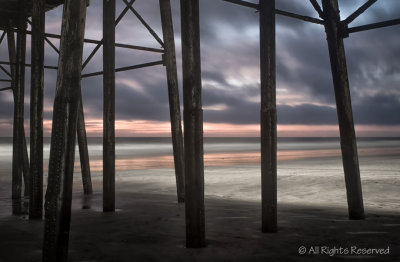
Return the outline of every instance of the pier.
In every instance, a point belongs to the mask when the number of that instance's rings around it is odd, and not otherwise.
[[[12,189],[13,215],[21,215],[24,211],[24,202],[28,202],[29,220],[44,220],[43,261],[68,261],[68,246],[71,215],[72,185],[76,143],[78,142],[84,195],[93,195],[84,110],[85,102],[82,98],[82,79],[101,75],[103,81],[103,212],[112,213],[116,211],[115,163],[116,159],[115,146],[115,96],[117,73],[156,66],[164,67],[167,86],[175,173],[177,202],[185,207],[186,248],[204,248],[207,244],[205,225],[203,123],[200,33],[200,17],[199,0],[180,0],[181,15],[183,118],[179,96],[177,58],[170,0],[158,0],[157,5],[161,23],[162,36],[158,35],[135,8],[135,2],[143,0],[102,0],[102,39],[85,39],[86,10],[100,1],[78,0],[0,0],[0,45],[6,38],[9,61],[0,61],[0,69],[9,77],[0,81],[9,85],[0,88],[4,92],[12,92],[14,100],[12,177]],[[344,44],[343,40],[358,32],[400,24],[400,19],[392,20],[352,27],[351,23],[379,0],[368,0],[345,19],[340,16],[340,1],[336,0],[309,1],[309,7],[315,11],[314,17],[276,9],[274,0],[261,0],[257,3],[238,0],[223,0],[227,5],[234,4],[247,10],[254,10],[259,17],[260,43],[260,87],[261,195],[261,233],[278,233],[277,172],[277,130],[276,75],[276,16],[283,16],[324,27],[328,46],[340,136],[340,142],[348,206],[348,219],[361,220],[365,218],[358,154]],[[48,183],[44,200],[43,195],[43,124],[44,70],[57,71],[56,94],[54,99]],[[118,23],[129,13],[133,15],[152,36],[160,48],[118,43],[115,37]],[[141,51],[159,55],[159,60],[116,68],[116,47]],[[31,68],[30,121],[30,153],[29,157],[24,126],[24,95],[26,66]],[[63,6],[62,24],[60,34],[45,33],[46,11]],[[102,47],[103,70],[84,74],[81,72],[88,64]],[[58,54],[58,66],[44,64],[45,42]],[[26,61],[27,35],[31,35],[31,62]],[[94,48],[84,61],[83,56],[85,43],[96,44]],[[121,1],[125,4],[122,12],[116,13],[116,1]],[[60,47],[56,46],[48,39],[60,39]]]

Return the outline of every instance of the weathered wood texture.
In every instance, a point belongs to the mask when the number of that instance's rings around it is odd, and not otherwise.
[[[56,93],[54,104],[52,130],[50,155],[49,166],[49,175],[45,203],[45,226],[43,250],[43,261],[53,261],[62,262],[67,261],[71,210],[72,188],[75,148],[75,144],[79,97],[79,87],[81,70],[86,12],[86,1],[76,0],[66,0],[64,4],[61,34],[60,53],[58,65],[59,69],[58,71]]]
[[[25,192],[25,196],[29,197],[29,166],[23,165],[27,160],[26,144],[24,126],[24,105],[25,67],[26,45],[26,36],[25,32],[27,24],[26,23],[26,11],[22,3],[18,20],[17,46],[15,52],[15,46],[12,42],[14,38],[12,34],[8,34],[9,44],[9,48],[10,62],[12,59],[15,63],[14,74],[13,84],[14,106],[13,145],[12,176],[12,198],[15,200],[21,199],[22,181],[22,175],[24,172]],[[13,205],[13,213],[17,214],[22,211],[18,203],[17,205]]]
[[[184,129],[185,167],[185,172],[186,234],[186,246],[192,248],[201,247],[205,247],[205,224],[204,201],[204,171],[203,136],[203,118],[201,94],[202,85],[201,80],[200,41],[199,18],[199,0],[181,0],[181,22],[183,71],[183,88],[184,110]]]
[[[174,34],[170,0],[159,0],[164,42],[165,53],[164,58],[164,63],[166,67],[168,87],[169,103],[170,111],[171,129],[173,146],[175,170],[178,201],[178,202],[183,203],[185,198],[184,173],[184,152],[180,108],[178,83],[175,48]]]
[[[83,104],[81,89],[81,84],[79,90],[79,102],[78,113],[77,132],[79,152],[81,169],[84,194],[88,195],[93,193],[91,178],[90,163],[88,149],[87,137],[86,132],[84,115]]]
[[[360,32],[375,29],[391,26],[398,25],[400,24],[400,19],[392,19],[394,20],[389,20],[381,22],[375,23],[359,26],[351,27],[344,31],[347,33],[347,35],[351,33]]]
[[[103,73],[104,71],[103,80],[104,99],[103,118],[103,212],[111,212],[115,211],[115,44],[115,15],[116,9],[115,0],[103,0]]]
[[[344,45],[340,30],[340,23],[339,8],[337,0],[322,0],[325,17],[325,29],[327,37],[328,46],[334,87],[339,125],[340,135],[340,139],[345,177],[349,214],[349,218],[354,219],[364,219],[364,212],[361,183],[356,140],[353,117],[349,84]]]
[[[275,50],[276,46],[275,39],[275,0],[260,0],[259,4],[260,8],[260,64],[261,86],[261,111],[260,115],[261,129],[261,173],[262,195],[262,232],[268,232],[272,233],[277,231],[277,130],[276,95],[276,59]]]
[[[29,217],[31,219],[41,219],[43,214],[43,103],[44,81],[44,42],[45,20],[44,0],[33,0],[32,11],[32,30],[33,32],[31,40],[32,41],[31,48],[31,62],[32,66],[31,71],[30,123],[30,160],[31,158],[30,174],[31,178],[30,183],[30,194]]]
[[[14,93],[16,82],[16,53],[15,40],[14,33],[8,30],[7,29],[8,48],[9,52],[9,56],[11,76],[12,81],[11,82],[11,89],[13,90],[14,102],[15,100],[15,91]],[[29,198],[29,194],[30,190],[29,185],[29,159],[27,149],[26,139],[25,132],[24,128],[22,128],[23,135],[22,140],[23,138],[23,156],[22,171],[23,173],[25,186],[24,191],[24,196],[28,198]]]
[[[19,9],[19,0],[0,0],[0,7],[1,5],[0,14],[0,29],[12,27],[17,27],[18,23]],[[46,11],[50,10],[62,4],[65,0],[45,0],[45,5],[44,7]],[[26,6],[28,16],[32,16],[32,8],[34,0],[24,0],[24,6]]]

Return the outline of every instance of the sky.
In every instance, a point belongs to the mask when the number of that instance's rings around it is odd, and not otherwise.
[[[260,85],[259,52],[259,15],[255,10],[218,0],[200,0],[200,18],[204,127],[204,136],[259,136]],[[278,117],[278,136],[303,136],[326,137],[339,135],[333,87],[325,32],[323,26],[277,15],[276,20],[277,111]],[[352,34],[344,40],[345,46],[356,133],[359,136],[400,136],[400,29],[400,25]],[[170,136],[168,98],[165,68],[159,65],[132,71],[116,73],[116,135],[121,136]],[[82,79],[82,88],[88,136],[102,136],[103,93],[102,78],[98,76]],[[132,13],[128,12],[116,28],[116,42],[160,48],[159,44]],[[400,18],[400,0],[380,0],[349,26],[355,26]],[[52,112],[57,74],[55,70],[45,70],[44,136],[50,136]],[[121,67],[161,60],[160,54],[116,48],[116,66]],[[85,37],[98,40],[102,39],[102,1],[92,0],[87,12],[86,33]],[[136,0],[133,6],[162,39],[158,0]],[[0,136],[12,136],[13,99],[10,91],[2,91],[0,95]],[[182,75],[179,0],[171,0],[174,24],[179,84],[182,106]],[[289,0],[276,0],[276,8],[314,17],[318,16],[309,1]],[[60,34],[62,7],[46,13],[46,32]],[[367,0],[339,0],[343,20]],[[25,105],[25,132],[29,135],[29,118],[30,72],[29,67],[26,72]],[[83,73],[102,71],[102,50],[100,49],[88,65],[84,68]],[[45,65],[57,65],[58,55],[46,44]],[[0,60],[8,61],[6,38],[0,46]],[[84,44],[84,61],[96,45]],[[117,17],[121,12],[125,4],[121,0],[117,0]],[[30,63],[30,37],[28,37],[27,62]],[[59,40],[51,40],[55,45],[59,46]],[[0,79],[8,78],[1,71]],[[8,84],[1,82],[2,87]]]

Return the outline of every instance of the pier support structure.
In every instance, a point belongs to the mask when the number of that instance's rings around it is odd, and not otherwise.
[[[49,166],[49,173],[48,184],[45,203],[45,229],[43,249],[43,261],[67,261],[69,234],[71,211],[72,189],[75,149],[75,141],[77,129],[77,125],[81,71],[86,12],[86,1],[76,0],[66,0],[64,4],[61,34],[60,51],[57,80],[56,94],[54,104],[51,143]]]
[[[262,232],[268,232],[272,233],[277,231],[277,123],[276,100],[276,88],[275,35],[275,0],[260,0],[259,4],[260,26],[260,65],[261,87],[261,111],[260,115],[261,131],[261,160],[262,214]]]
[[[123,0],[126,6],[115,21],[115,1],[104,1],[105,8],[104,17],[104,30],[105,36],[103,40],[83,39],[85,43],[97,44],[95,48],[89,55],[82,65],[83,70],[104,43],[104,71],[82,74],[81,78],[103,75],[105,92],[104,101],[104,159],[104,210],[112,212],[115,208],[115,73],[125,71],[160,65],[166,66],[171,121],[171,125],[177,188],[178,202],[184,202],[184,156],[177,75],[174,38],[170,0],[160,0],[160,7],[163,33],[166,44],[162,40],[140,14],[133,7],[134,0]],[[43,148],[39,145],[43,145],[43,93],[43,78],[42,73],[43,69],[59,70],[56,66],[41,65],[43,40],[46,41],[59,55],[60,51],[49,39],[60,39],[61,35],[45,33],[42,28],[45,20],[42,8],[44,0],[34,0],[32,12],[33,24],[28,20],[32,27],[32,31],[25,30],[26,22],[24,28],[24,33],[32,35],[32,64],[20,64],[32,68],[31,122],[32,134],[31,145],[33,149],[31,152],[34,163],[31,171],[35,173],[31,182],[35,184],[31,193],[33,198],[31,218],[40,218],[40,193],[38,189],[42,181],[41,177],[43,173]],[[115,27],[130,10],[161,46],[163,48],[156,48],[126,44],[115,43]],[[84,193],[91,194],[92,190],[86,133],[84,122],[83,106],[82,102],[78,109],[77,132]],[[115,47],[163,54],[161,61],[152,62],[118,68],[115,68]],[[24,145],[23,166],[14,161],[14,196],[20,195],[16,193],[22,186],[17,174],[23,170],[24,177],[26,181],[25,194],[29,199],[29,182],[26,178],[29,174],[29,161],[26,148]],[[13,86],[17,85],[15,40],[8,43],[14,43],[14,47],[10,49],[10,62],[0,61],[0,65],[9,65],[14,73],[12,78],[14,82]],[[13,19],[14,24],[6,27],[10,39],[14,37],[13,33],[21,31]],[[20,159],[17,143],[20,136],[14,135],[14,160]],[[22,114],[16,112],[15,117],[15,122],[22,122],[17,116]],[[50,5],[46,2],[45,7],[49,9],[51,5],[57,6],[56,2]],[[12,89],[17,90],[17,88],[7,87],[0,90],[1,91]],[[16,106],[21,104],[16,96]],[[15,124],[15,133],[20,132]],[[7,72],[2,66],[1,70]],[[83,101],[80,93],[80,101]]]
[[[12,186],[13,214],[19,214],[24,211],[22,207],[21,195],[22,187],[22,173],[24,177],[25,190],[24,194],[26,198],[29,198],[29,179],[29,162],[26,147],[26,141],[24,127],[24,101],[25,79],[25,68],[26,46],[26,33],[27,21],[26,23],[27,14],[26,5],[20,0],[19,5],[17,39],[16,50],[15,47],[15,42],[13,32],[8,32],[9,52],[10,61],[13,60],[15,66],[11,66],[12,76],[12,83],[14,99],[14,113],[13,136],[13,148],[12,171]]]
[[[30,170],[30,177],[31,175],[30,186],[29,217],[31,219],[41,219],[43,212],[43,110],[44,74],[44,44],[45,22],[45,17],[44,0],[32,0],[32,24],[31,65],[31,86],[30,109],[30,157],[31,161]]]
[[[364,219],[364,212],[360,173],[358,158],[356,137],[355,133],[348,76],[343,38],[344,33],[340,19],[339,8],[337,0],[322,0],[324,16],[324,23],[327,39],[335,94],[340,135],[340,140],[344,170],[349,214],[349,219]]]
[[[104,106],[103,117],[103,211],[107,212],[111,212],[115,211],[115,15],[116,9],[115,0],[103,0],[103,91],[104,98],[103,102]]]
[[[81,83],[79,89],[79,103],[78,112],[77,129],[77,133],[79,152],[81,169],[83,188],[85,195],[89,195],[93,193],[92,183],[91,178],[90,164],[88,148],[87,137],[85,123],[83,104],[81,88]]]
[[[175,48],[173,24],[171,10],[170,0],[159,0],[162,29],[163,30],[164,48],[165,51],[163,61],[166,68],[168,87],[169,104],[170,112],[171,130],[173,146],[175,171],[178,202],[182,203],[185,199],[184,155],[184,151],[181,121],[180,107],[178,83]]]
[[[186,207],[185,211],[186,215],[186,246],[192,248],[205,247],[205,224],[204,201],[204,171],[203,136],[203,117],[201,93],[202,89],[201,74],[200,41],[199,16],[199,0],[181,0],[181,23],[182,45],[182,61],[184,112],[184,129],[185,167],[185,201]]]
[[[32,0],[32,32],[26,31],[28,15],[26,1],[18,0],[20,10],[14,10],[15,17],[3,20],[1,26],[7,30],[10,63],[0,62],[10,65],[11,74],[1,66],[1,70],[12,78],[1,81],[11,83],[11,87],[3,88],[0,91],[13,89],[14,109],[12,183],[13,214],[19,214],[23,211],[21,203],[22,173],[24,177],[26,199],[30,197],[30,219],[42,218],[43,148],[43,68],[58,69],[56,97],[54,103],[48,187],[46,191],[44,252],[43,261],[67,261],[75,145],[75,137],[78,137],[85,195],[92,193],[86,133],[84,121],[81,87],[81,78],[102,75],[104,87],[103,188],[103,208],[105,212],[115,210],[115,73],[162,64],[166,67],[178,202],[186,201],[186,247],[205,247],[204,183],[203,123],[199,15],[199,0],[181,0],[181,19],[185,137],[183,142],[181,123],[174,37],[170,0],[159,0],[164,41],[159,38],[155,32],[132,6],[135,0],[122,0],[127,5],[116,20],[116,0],[103,0],[103,40],[84,39],[87,0],[65,0],[61,36],[44,33],[45,8],[49,3],[42,0]],[[364,219],[364,213],[358,157],[344,45],[343,39],[352,33],[400,24],[399,19],[348,28],[349,24],[378,0],[369,0],[347,18],[340,21],[338,0],[322,0],[322,9],[316,0],[309,0],[321,19],[275,9],[275,0],[260,0],[258,4],[240,0],[222,0],[246,7],[257,9],[260,15],[261,130],[262,232],[277,232],[277,142],[275,36],[275,15],[281,15],[325,26],[329,52],[337,109],[340,137],[350,219]],[[115,43],[115,28],[129,9],[164,49]],[[115,47],[159,53],[163,54],[163,60],[119,68],[115,67]],[[31,168],[29,164],[24,128],[24,96],[25,66],[32,66],[31,93]],[[82,70],[99,49],[103,45],[103,71],[82,75]],[[60,54],[58,67],[44,66],[44,39]],[[27,32],[32,34],[32,65],[25,64]],[[83,42],[98,44],[82,65]],[[61,46],[59,51],[46,37],[61,38]],[[15,48],[14,32],[17,32],[17,44]],[[4,32],[0,38],[0,44],[4,37]]]

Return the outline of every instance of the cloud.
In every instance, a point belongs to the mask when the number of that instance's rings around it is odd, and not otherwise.
[[[254,10],[218,0],[200,0],[202,73],[203,89],[204,120],[211,123],[244,124],[259,124],[259,110],[260,106],[259,39],[258,13]],[[279,124],[314,125],[336,125],[337,121],[332,79],[325,33],[323,26],[308,23],[287,17],[277,16],[276,60],[277,64],[277,100],[278,120]],[[352,34],[344,40],[345,44],[355,124],[372,125],[400,125],[400,119],[396,114],[400,108],[400,35],[397,26]],[[116,118],[122,121],[148,120],[153,121],[169,121],[167,82],[163,65],[137,70],[117,73],[116,94]],[[129,11],[127,16],[117,25],[117,42],[160,48],[159,44]],[[102,119],[103,87],[101,76],[82,80],[82,89],[86,119]],[[391,19],[400,18],[400,1],[396,0],[379,1],[350,25],[355,26]],[[116,48],[116,65],[119,67],[160,60],[162,55]],[[158,4],[158,0],[135,1],[134,7],[153,28],[158,35],[162,37]],[[86,37],[100,40],[102,27],[101,22],[101,1],[91,1],[87,17]],[[45,119],[51,120],[56,81],[56,71],[46,69],[45,82]],[[317,14],[308,1],[279,0],[276,8],[318,18]],[[171,0],[176,41],[177,59],[181,100],[182,105],[180,34],[180,9],[178,0]],[[62,8],[47,12],[47,31],[59,34]],[[12,123],[12,101],[2,92],[0,96],[1,105],[0,120]],[[366,1],[361,0],[347,1],[340,1],[342,20],[349,15]],[[102,49],[100,49],[83,71],[88,73],[102,70]],[[57,54],[46,45],[46,65],[57,65]],[[85,59],[96,45],[85,44]],[[124,7],[121,1],[117,1],[117,17]],[[26,97],[29,102],[29,73],[27,78]],[[3,43],[0,56],[6,56]],[[30,111],[25,109],[27,119]],[[256,0],[248,0],[256,4]]]

